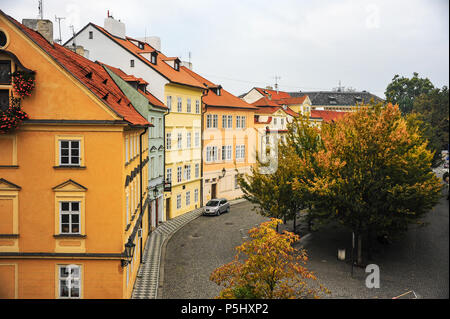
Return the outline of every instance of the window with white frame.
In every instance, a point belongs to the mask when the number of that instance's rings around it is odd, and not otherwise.
[[[191,148],[191,132],[187,132],[186,144],[187,148]]]
[[[172,96],[167,96],[167,106],[170,112],[172,105]]]
[[[190,202],[191,196],[190,191],[187,191],[185,197],[186,195],[186,199],[185,203],[186,201],[186,206],[190,206]]]
[[[194,203],[197,203],[198,201],[199,192],[198,189],[195,189],[194,192]]]
[[[182,112],[182,99],[183,98],[179,97],[177,99],[177,112]]]
[[[191,165],[185,165],[184,169],[185,173],[185,180],[190,180],[191,178]]]
[[[177,168],[177,182],[181,182],[182,180],[182,167],[180,166],[178,167]]]
[[[187,108],[186,112],[191,113],[191,100],[189,97],[187,100]]]
[[[181,207],[181,194],[178,194],[177,197],[177,201],[176,199],[177,205],[177,209],[180,209]]]
[[[218,128],[218,116],[217,114],[211,115],[213,114],[208,114],[207,117],[207,128]]]
[[[128,146],[128,137],[126,137],[125,140],[125,161],[127,164],[129,159]]]
[[[195,132],[195,146],[196,148],[200,147],[200,132]]]
[[[158,137],[161,137],[159,138],[163,137],[163,132],[164,128],[162,124],[162,120],[160,117],[158,120]]]
[[[166,134],[166,148],[167,150],[171,150],[171,133],[169,132],[167,133]]]
[[[72,202],[73,201],[65,201],[60,203],[60,234],[81,234],[80,227],[80,202],[76,201]]]
[[[198,100],[196,100],[195,113],[199,114],[200,112],[200,101]]]
[[[241,116],[236,116],[236,128],[241,128]]]
[[[64,166],[80,166],[80,140],[60,140],[59,143],[59,165]]]
[[[195,165],[195,178],[199,178],[199,165],[197,162]]]
[[[243,160],[245,157],[245,145],[236,145],[236,151],[235,149],[236,156],[235,154],[236,158],[236,159]]]
[[[217,161],[217,146],[207,146],[206,151],[206,162],[210,162]]]
[[[182,133],[178,133],[177,138],[177,147],[178,149],[182,149]]]
[[[167,168],[166,171],[166,181],[171,183],[172,181],[172,168]]]
[[[230,128],[231,130],[232,126],[232,115],[229,115],[227,116],[228,128]]]
[[[232,160],[232,146],[230,145],[226,145],[222,146],[222,155],[221,159],[224,160]]]
[[[81,267],[77,265],[59,265],[58,270],[58,276],[59,298],[81,298]]]
[[[164,172],[164,168],[163,167],[164,165],[163,161],[163,157],[164,156],[160,155],[159,155],[158,159],[159,157],[158,170],[159,170],[157,176],[162,176]]]
[[[151,176],[150,176],[152,179],[155,178],[155,170],[156,172],[155,167],[156,169],[155,164],[155,159],[156,158],[152,157],[151,156],[150,163]]]
[[[246,116],[241,116],[241,128],[246,128]]]
[[[157,128],[153,127],[156,125],[155,120],[155,118],[153,117],[151,117],[150,123],[154,125],[154,126],[150,128],[150,137],[153,138],[155,137],[155,129]]]
[[[214,114],[212,118],[212,122],[213,128],[218,128],[218,115],[216,114]]]
[[[130,224],[129,223],[129,196],[127,192],[126,197],[126,225]]]
[[[274,121],[274,126],[278,125],[277,124],[277,119],[275,116]]]

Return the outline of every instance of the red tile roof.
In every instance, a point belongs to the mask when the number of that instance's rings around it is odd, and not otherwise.
[[[260,88],[255,88],[258,92],[266,97],[268,97],[268,95],[270,95],[272,100],[279,100],[283,98],[289,98],[291,97],[289,93],[280,91],[277,92],[276,90]]]
[[[256,110],[256,107],[246,102],[225,90],[221,87],[221,95],[218,95],[210,90],[207,90],[206,94],[202,98],[203,103],[209,106],[240,108],[241,109]],[[199,82],[203,84],[204,88],[218,88],[222,86],[217,85],[201,76],[193,71],[183,66],[181,68]]]
[[[318,118],[322,118],[324,122],[330,122],[338,119],[341,118],[347,114],[349,113],[347,112],[336,111],[316,110],[311,110],[310,115],[312,117]]]
[[[288,107],[285,108],[287,109],[283,108],[282,108],[284,112],[285,112],[289,115],[294,117],[298,117],[300,115]]]
[[[144,82],[138,82],[141,84],[147,84],[149,83],[145,81],[140,78],[137,78],[132,75],[129,75],[119,68],[118,68],[105,64],[101,63],[117,75],[121,77],[124,81],[136,81],[141,80]],[[149,92],[141,90],[137,90],[146,97],[153,106],[156,106],[164,109],[168,109],[166,105]]]
[[[202,84],[197,81],[180,67],[179,72],[165,62],[175,58],[168,57],[158,51],[156,65],[151,63],[148,59],[144,58],[140,53],[147,53],[157,51],[147,43],[128,37],[125,39],[120,38],[113,35],[103,28],[90,22],[90,24],[94,27],[135,56],[139,59],[171,82],[178,84],[181,84],[199,88],[203,88]],[[142,50],[131,41],[137,41],[145,44]]]
[[[281,98],[281,99],[277,101],[281,104],[290,105],[298,104],[302,104],[305,100],[307,96],[308,95],[303,95],[305,96],[297,97]]]
[[[51,44],[37,32],[25,26],[9,16],[4,15],[39,46],[50,56],[84,85],[116,113],[129,123],[135,125],[151,125],[132,105],[103,67],[99,63],[93,62],[60,45],[56,43]]]
[[[275,101],[265,97],[263,97],[258,100],[252,103],[252,105],[260,107],[270,106],[273,107],[279,107],[280,105]]]

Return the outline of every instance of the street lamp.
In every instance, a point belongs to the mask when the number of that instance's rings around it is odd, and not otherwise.
[[[158,194],[158,190],[156,186],[153,190],[153,194],[155,198],[156,198]]]
[[[222,170],[222,177],[224,177],[226,173],[226,169],[224,167]]]
[[[124,267],[128,265],[131,261],[133,257],[134,252],[135,244],[133,243],[129,240],[125,245],[125,249],[124,251],[126,260],[121,260],[122,267]]]

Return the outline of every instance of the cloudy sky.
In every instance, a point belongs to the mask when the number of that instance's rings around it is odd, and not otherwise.
[[[287,91],[330,90],[338,86],[340,80],[343,87],[369,91],[381,97],[395,74],[411,77],[413,72],[418,72],[420,77],[428,77],[437,88],[449,84],[449,0],[328,0],[227,0],[154,0],[150,1],[84,0],[43,0],[43,18],[54,20],[54,37],[59,38],[59,28],[54,16],[66,18],[60,22],[63,44],[71,35],[70,24],[77,31],[89,22],[102,26],[108,10],[113,16],[126,24],[127,35],[132,37],[157,36],[161,37],[162,51],[169,56],[177,56],[186,61],[190,52],[194,70],[205,77],[237,95],[247,92],[254,86],[264,87],[275,83],[275,77],[279,77],[279,89]],[[38,0],[0,0],[1,10],[18,20],[38,17]]]

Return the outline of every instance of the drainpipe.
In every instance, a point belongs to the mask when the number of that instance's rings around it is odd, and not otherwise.
[[[139,155],[140,159],[140,163],[139,167],[140,167],[139,171],[140,175],[140,215],[142,216],[143,210],[143,196],[142,183],[143,185],[142,176],[142,136],[147,132],[148,128],[149,127],[145,127],[145,129],[139,136],[139,151],[140,149]],[[142,238],[142,234],[141,234],[140,243],[140,263],[144,262],[143,261],[143,255]],[[140,223],[141,233],[142,233],[142,217],[141,219]]]
[[[202,104],[201,109],[201,130],[200,134],[201,144],[201,151],[200,172],[200,177],[201,181],[200,188],[200,207],[203,207],[203,195],[204,189],[203,168],[203,157],[204,143],[203,139],[204,125],[204,114],[206,113],[207,105],[203,103],[203,97],[205,96],[205,92],[204,90],[202,96],[201,100]]]
[[[164,196],[165,192],[164,191],[165,182],[166,162],[166,129],[165,131],[166,125],[165,127],[166,116],[170,113],[170,109],[168,107],[168,111],[163,113],[163,144],[164,148],[163,163],[163,192],[162,208],[163,206],[162,212],[163,210],[162,214],[164,214],[165,218],[164,218],[167,222],[167,218],[166,214],[167,210],[166,204],[166,200]]]

